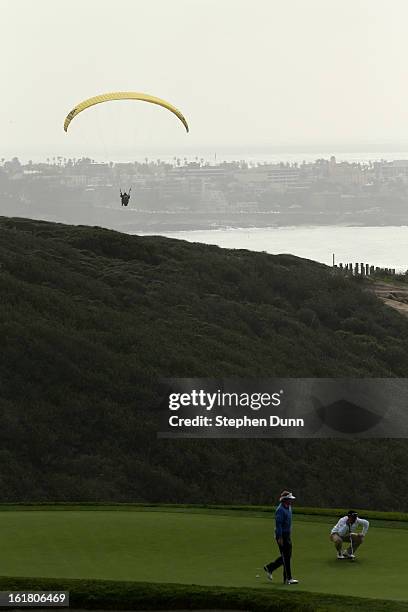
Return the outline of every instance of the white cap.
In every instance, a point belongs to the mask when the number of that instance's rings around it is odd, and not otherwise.
[[[297,498],[292,494],[294,493],[284,490],[286,491],[282,491],[282,492],[279,499],[280,502],[286,500],[294,500]]]

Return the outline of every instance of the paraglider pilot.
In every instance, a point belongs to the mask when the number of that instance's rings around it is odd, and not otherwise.
[[[121,206],[128,206],[128,204],[130,199],[130,195],[131,187],[129,190],[129,193],[123,192],[123,194],[121,190],[120,189]]]

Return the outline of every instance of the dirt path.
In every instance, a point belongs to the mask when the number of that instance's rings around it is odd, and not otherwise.
[[[395,309],[405,316],[408,316],[408,285],[396,283],[388,283],[380,281],[373,282],[372,290],[385,304]]]

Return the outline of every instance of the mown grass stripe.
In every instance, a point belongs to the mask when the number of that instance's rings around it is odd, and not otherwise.
[[[272,514],[276,511],[274,506],[202,504],[125,503],[97,502],[58,502],[54,503],[26,502],[20,504],[10,503],[0,504],[0,511],[33,510],[76,510],[91,511],[104,510],[139,511],[143,510],[160,511],[223,511],[268,514]],[[326,508],[294,506],[294,514],[299,515],[329,517],[339,517],[347,514],[348,508]],[[368,519],[387,521],[408,522],[408,513],[393,511],[389,512],[361,509],[355,509],[364,517]]]

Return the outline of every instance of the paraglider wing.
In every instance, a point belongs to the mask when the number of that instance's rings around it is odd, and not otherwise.
[[[189,128],[186,119],[178,109],[164,100],[148,94],[135,92],[113,92],[103,94],[87,99],[80,103],[69,112],[64,122],[64,131],[67,132],[68,127],[74,117],[86,109],[97,104],[115,100],[139,100],[162,106],[170,111],[178,117],[185,127],[187,132],[189,132]]]

